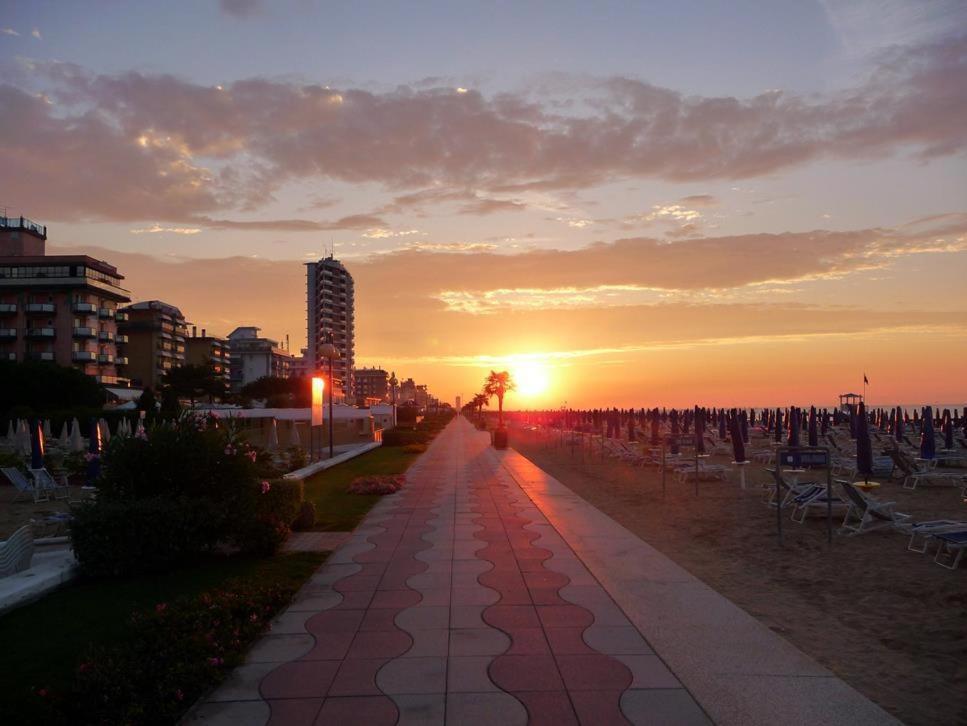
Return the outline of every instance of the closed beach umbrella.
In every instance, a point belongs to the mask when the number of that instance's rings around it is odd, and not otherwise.
[[[867,481],[872,474],[873,464],[873,459],[872,446],[869,433],[869,425],[865,410],[864,404],[860,402],[858,413],[856,419],[856,448],[857,472],[863,475]]]
[[[101,431],[99,423],[96,419],[91,419],[90,428],[90,434],[88,446],[87,481],[87,486],[93,486],[100,473],[100,456],[102,447],[101,436]]]
[[[719,438],[723,441],[726,437],[726,415],[724,409],[719,411],[718,422],[718,428]]]
[[[110,442],[111,435],[110,428],[108,422],[103,418],[101,418],[98,423],[98,426],[100,430],[102,443],[105,445]]]
[[[656,408],[653,412],[651,419],[651,446],[658,446],[660,442],[659,435],[659,415]]]
[[[781,409],[777,408],[775,414],[776,414],[775,425],[775,442],[779,443],[782,439],[783,425],[783,413]]]
[[[36,420],[31,427],[30,433],[31,465],[31,469],[38,470],[44,468],[44,436],[42,426],[39,420]]]
[[[947,414],[943,427],[944,438],[945,442],[944,447],[947,450],[952,450],[954,447],[954,431],[952,418]]]
[[[898,407],[894,430],[894,437],[897,442],[902,442],[904,433],[904,418],[903,413]]]
[[[671,432],[670,447],[672,455],[677,455],[679,452],[679,415],[677,409],[672,409],[669,415]]]
[[[69,426],[67,420],[65,419],[62,425],[61,432],[59,438],[59,443],[62,447],[67,448],[70,443],[69,430]]]
[[[16,442],[16,429],[13,418],[8,421],[8,428],[6,436],[7,442],[12,445]]]
[[[694,435],[696,454],[700,455],[705,453],[704,436],[704,412],[697,407],[695,409],[695,422]]]
[[[291,422],[290,439],[289,443],[290,447],[301,447],[301,441],[296,420]]]
[[[930,460],[934,459],[936,455],[935,438],[935,433],[933,425],[933,419],[932,410],[929,405],[925,410],[922,420],[920,451],[920,459]]]
[[[745,444],[749,443],[750,439],[749,438],[749,420],[747,415],[745,411],[742,411],[740,417],[741,438]]]
[[[46,441],[54,437],[53,436],[51,429],[50,419],[44,419],[43,424],[43,433]]]
[[[811,406],[809,411],[808,428],[808,444],[810,447],[814,447],[818,446],[817,412],[815,407]]]
[[[278,447],[278,435],[276,419],[273,417],[270,421],[266,444],[266,449],[273,450]]]
[[[71,451],[83,451],[84,445],[80,430],[80,425],[78,420],[75,416],[72,421],[71,430]]]
[[[825,408],[822,413],[821,420],[821,433],[825,436],[828,431],[829,425],[829,413]]]
[[[790,423],[788,439],[788,445],[792,447],[800,447],[800,421],[801,421],[798,410],[794,406],[790,411]]]
[[[730,429],[734,460],[738,464],[746,461],[745,448],[740,428],[739,417],[733,416],[730,422]]]
[[[29,456],[32,450],[31,443],[31,435],[30,427],[26,419],[21,419],[19,427],[19,438],[20,448],[22,453]]]

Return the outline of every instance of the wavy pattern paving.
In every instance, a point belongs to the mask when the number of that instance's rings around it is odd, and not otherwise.
[[[656,692],[681,687],[520,486],[486,439],[461,419],[450,426],[408,472],[408,484],[401,493],[385,498],[311,580],[230,679],[186,720],[211,724],[491,724],[506,726],[669,722],[653,707]]]
[[[620,708],[621,695],[633,682],[632,672],[622,663],[589,647],[582,635],[595,621],[592,611],[561,598],[560,591],[572,582],[567,574],[547,569],[544,564],[555,557],[574,557],[561,541],[557,552],[534,544],[543,534],[527,529],[539,515],[517,486],[492,463],[483,459],[474,488],[480,499],[482,531],[476,536],[488,543],[478,554],[495,566],[480,576],[479,581],[499,591],[500,601],[483,612],[484,621],[508,633],[512,647],[492,662],[489,673],[494,683],[520,700],[527,707],[530,724],[627,724]]]

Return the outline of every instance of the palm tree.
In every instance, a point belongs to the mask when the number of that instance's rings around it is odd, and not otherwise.
[[[488,398],[483,393],[477,393],[470,402],[471,411],[476,410],[478,417],[482,414],[482,407],[488,404]]]
[[[485,380],[483,393],[488,399],[493,396],[496,396],[498,400],[498,428],[503,430],[503,400],[506,393],[515,390],[516,385],[508,371],[496,372],[492,370]]]

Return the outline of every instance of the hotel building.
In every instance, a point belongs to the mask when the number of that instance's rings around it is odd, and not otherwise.
[[[307,265],[307,309],[308,313],[307,334],[309,358],[316,370],[328,372],[328,362],[320,353],[320,346],[327,341],[328,335],[332,334],[332,341],[339,352],[339,357],[333,361],[333,377],[341,387],[346,400],[353,400],[352,385],[352,372],[354,368],[354,340],[355,336],[354,297],[354,283],[351,275],[342,264],[331,256]]]
[[[178,307],[156,300],[135,303],[122,309],[125,318],[119,323],[119,332],[126,336],[120,347],[121,354],[127,358],[127,373],[133,385],[158,389],[164,381],[164,375],[173,368],[184,366],[186,359],[186,344],[187,322]]]
[[[362,368],[354,370],[354,376],[353,388],[357,405],[365,405],[367,400],[386,401],[389,394],[388,375],[385,370],[378,368]]]
[[[124,358],[118,354],[118,322],[124,318],[118,311],[118,306],[130,301],[129,292],[120,286],[123,278],[114,266],[84,255],[46,255],[47,228],[22,217],[11,218],[0,215],[0,359],[16,361],[47,361],[66,366],[73,366],[104,384],[126,383],[123,372]]]
[[[230,356],[230,376],[232,391],[237,392],[245,385],[264,377],[273,377],[286,378],[290,377],[296,358],[287,351],[280,348],[277,341],[259,336],[260,328],[253,326],[236,327],[228,336]]]
[[[186,341],[185,361],[186,365],[209,366],[215,375],[223,380],[226,387],[231,384],[230,365],[230,349],[228,339],[214,336],[207,336],[205,328],[201,329],[201,335],[197,336],[197,328],[192,325],[192,334]]]

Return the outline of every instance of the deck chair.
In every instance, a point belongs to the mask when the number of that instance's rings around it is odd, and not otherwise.
[[[951,531],[930,535],[939,542],[934,561],[947,569],[956,570],[967,548],[967,529],[956,531]]]
[[[49,500],[49,490],[37,486],[36,482],[32,482],[26,478],[20,470],[14,467],[4,467],[0,470],[17,490],[17,495],[14,499],[15,502],[24,499],[32,499],[34,503],[44,502]]]
[[[880,502],[856,488],[851,482],[844,480],[835,480],[841,487],[846,496],[847,508],[840,530],[853,535],[864,533],[885,527],[895,527],[910,519],[911,515],[896,513],[893,508],[896,502]],[[854,525],[853,520],[859,521]]]
[[[25,525],[14,532],[7,540],[0,542],[0,578],[4,578],[25,570],[29,568],[34,549],[32,529],[30,525]]]
[[[776,506],[776,501],[781,498],[781,508],[785,508],[791,504],[796,497],[808,493],[815,493],[816,487],[825,490],[825,486],[816,481],[799,482],[794,484],[785,480],[779,469],[766,468],[776,482],[774,487],[768,489],[765,502],[771,506]]]
[[[60,499],[70,499],[70,491],[65,479],[59,485],[53,475],[45,468],[40,469],[30,469],[29,471],[34,481],[34,485],[40,489],[49,491],[55,500]]]
[[[903,477],[903,489],[915,490],[920,483],[925,480],[948,482],[954,485],[967,479],[967,475],[953,472],[940,472],[928,463],[921,465],[911,460],[900,451],[891,451],[890,455],[894,462],[896,469],[900,471]]]
[[[907,549],[914,552],[925,553],[931,539],[931,535],[953,531],[967,530],[967,522],[951,520],[929,520],[931,521],[917,522],[909,521],[898,524],[897,529],[905,534],[911,534]]]

